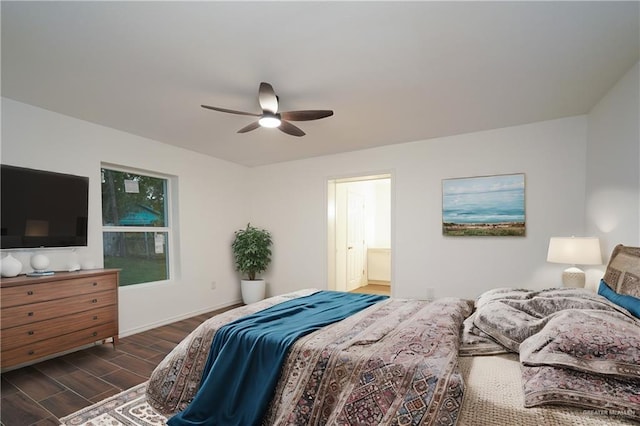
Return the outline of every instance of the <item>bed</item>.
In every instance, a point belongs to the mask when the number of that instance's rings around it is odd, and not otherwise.
[[[288,347],[282,365],[275,367],[278,379],[266,393],[270,399],[254,424],[427,425],[488,425],[501,424],[538,425],[626,425],[640,421],[640,322],[632,313],[636,302],[640,302],[640,248],[619,246],[614,249],[599,291],[603,296],[581,289],[551,289],[539,291],[512,288],[490,290],[475,301],[452,298],[423,301],[390,298],[378,301],[351,315],[300,337]],[[172,418],[168,424],[248,424],[235,419],[234,411],[254,410],[257,402],[250,396],[240,401],[231,409],[213,398],[206,403],[208,411],[228,413],[225,421],[178,417],[189,411],[201,390],[201,380],[212,364],[208,353],[229,325],[235,321],[326,292],[308,289],[274,297],[225,312],[204,322],[186,338],[162,361],[151,375],[147,389],[147,400],[156,410]],[[614,304],[615,296],[631,298]]]

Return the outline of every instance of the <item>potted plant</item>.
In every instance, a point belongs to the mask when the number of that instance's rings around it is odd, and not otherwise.
[[[235,232],[235,237],[232,246],[236,270],[247,277],[248,279],[241,278],[241,283],[242,299],[245,304],[253,303],[262,300],[265,296],[265,289],[266,287],[264,279],[256,279],[256,275],[265,271],[270,263],[271,259],[271,248],[272,242],[271,235],[268,231],[254,227],[248,223],[246,229],[241,229]]]

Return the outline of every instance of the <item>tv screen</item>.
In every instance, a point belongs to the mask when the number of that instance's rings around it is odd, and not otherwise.
[[[0,245],[1,249],[22,248],[87,246],[88,196],[89,177],[84,177],[5,165],[0,165],[0,183],[1,187],[0,198]]]

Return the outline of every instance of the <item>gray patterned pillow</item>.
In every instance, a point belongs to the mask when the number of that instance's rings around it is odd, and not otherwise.
[[[613,250],[604,276],[604,280],[607,285],[618,294],[622,294],[629,295],[640,298],[640,247],[632,247],[619,244]]]
[[[524,407],[532,407],[550,405],[562,405],[582,407],[592,413],[615,418],[628,418],[640,422],[640,384],[638,380],[622,379],[607,375],[596,375],[574,370],[549,366],[530,367],[522,365],[524,400]]]
[[[640,322],[621,313],[610,311],[588,310],[566,310],[554,316],[540,332],[526,339],[520,346],[520,359],[523,365],[532,366],[546,365],[573,369],[586,372],[613,376],[635,380],[640,384]]]

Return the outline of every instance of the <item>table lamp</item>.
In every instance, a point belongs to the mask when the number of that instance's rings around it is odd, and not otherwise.
[[[599,239],[594,237],[551,237],[549,244],[547,258],[547,262],[568,264],[572,266],[563,271],[562,280],[564,287],[584,287],[585,283],[585,273],[575,265],[593,265],[602,264],[602,260],[600,248]]]

